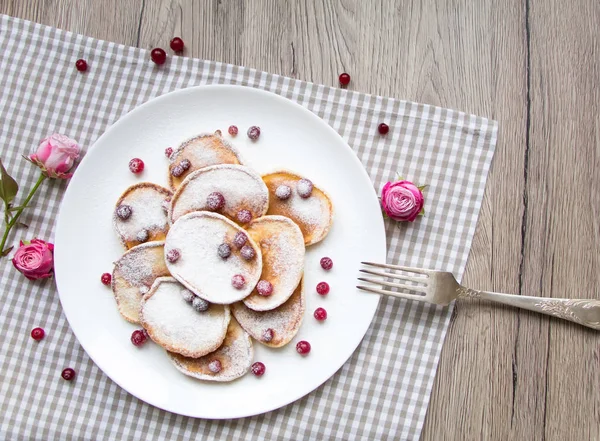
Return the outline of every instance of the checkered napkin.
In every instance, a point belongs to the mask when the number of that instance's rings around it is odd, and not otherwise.
[[[20,157],[33,151],[41,139],[54,131],[75,138],[87,149],[111,124],[140,104],[167,92],[196,85],[221,83],[251,86],[279,94],[311,110],[338,131],[358,155],[377,189],[398,175],[427,187],[425,194],[425,216],[410,224],[386,223],[388,262],[452,271],[459,279],[465,267],[495,146],[498,124],[486,119],[446,109],[317,85],[237,66],[174,56],[160,69],[150,62],[147,51],[85,37],[10,17],[0,15],[0,145],[2,159],[25,193],[35,181],[38,171]],[[324,385],[295,403],[266,414],[238,420],[210,421],[179,416],[151,406],[128,394],[101,372],[80,346],[65,320],[53,281],[29,282],[14,270],[8,258],[0,260],[0,440],[199,439],[274,439],[417,440],[420,435],[451,309],[383,297],[376,315],[361,345],[346,364]],[[65,181],[46,182],[22,218],[30,230],[17,231],[12,240],[15,245],[18,237],[52,239]],[[78,372],[77,380],[68,384],[59,377],[62,368],[72,365]],[[45,341],[36,344],[28,335],[36,325],[47,329]],[[75,70],[74,61],[84,57],[91,67],[84,75]],[[386,136],[377,135],[376,125],[385,120],[392,128]]]

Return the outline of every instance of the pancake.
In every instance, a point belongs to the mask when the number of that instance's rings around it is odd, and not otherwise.
[[[297,333],[301,325],[305,309],[304,288],[302,280],[291,297],[282,305],[272,310],[260,312],[249,309],[242,301],[231,305],[231,309],[232,313],[245,331],[262,344],[271,347],[280,347],[285,345],[290,342]],[[270,328],[273,335],[271,341],[265,341],[264,334]]]
[[[122,242],[127,249],[145,242],[164,240],[169,227],[165,205],[167,201],[172,195],[171,191],[158,185],[147,182],[143,182],[131,186],[123,193],[116,203],[113,215],[113,225]]]
[[[269,204],[268,215],[280,215],[291,218],[300,228],[304,236],[306,246],[312,245],[323,240],[329,231],[333,220],[333,206],[329,197],[324,191],[313,185],[311,195],[304,198],[299,195],[299,184],[303,177],[287,171],[280,171],[262,176],[264,181],[269,190]],[[275,194],[280,186],[287,186],[292,190],[285,200]]]
[[[223,139],[219,130],[212,134],[202,134],[192,138],[182,143],[178,148],[174,150],[169,159],[169,185],[174,191],[188,175],[197,170],[205,167],[220,164],[242,164],[240,156],[236,149]],[[190,167],[182,172],[179,176],[174,176],[173,170],[185,160],[189,161]]]
[[[141,303],[140,318],[141,323],[153,341],[169,351],[189,357],[197,358],[216,350],[224,341],[230,319],[230,311],[228,306],[218,305],[210,305],[207,311],[200,312],[193,308],[185,299],[187,289],[171,277],[163,277],[156,280],[149,293],[145,295]]]
[[[262,216],[267,212],[269,201],[269,194],[266,186],[258,173],[245,166],[225,164],[207,167],[196,171],[188,176],[182,183],[173,196],[168,218],[172,224],[181,216],[194,211],[212,211],[208,202],[209,194],[220,193],[224,199],[223,207],[213,210],[240,224],[244,224],[237,215],[242,210],[249,210],[252,220]]]
[[[150,242],[133,247],[129,250],[115,262],[112,277],[111,287],[115,297],[119,311],[124,318],[133,323],[139,323],[139,312],[143,295],[149,291],[156,278],[170,275],[164,260],[164,242]]]
[[[168,352],[169,357],[177,369],[186,375],[202,380],[220,382],[225,382],[232,381],[244,375],[249,369],[252,363],[253,355],[253,345],[250,337],[241,327],[234,318],[231,318],[223,344],[216,351],[199,358],[195,358],[185,357],[176,353]],[[220,365],[220,371],[214,372],[216,368],[210,369],[209,364],[218,361]]]
[[[195,294],[211,303],[228,304],[241,300],[250,294],[259,280],[262,269],[262,256],[259,248],[251,238],[247,238],[244,246],[240,250],[234,243],[234,239],[238,233],[245,235],[244,230],[222,215],[204,211],[190,213],[181,217],[172,225],[165,242],[165,255],[176,249],[180,256],[174,263],[167,260],[167,267],[172,275]],[[219,247],[224,244],[230,245],[230,255],[226,258],[219,256]],[[244,283],[237,288],[233,286],[234,276],[243,276]],[[255,255],[249,259],[243,257],[245,250]]]
[[[246,229],[250,237],[257,243],[261,250],[263,266],[260,279],[271,283],[273,290],[271,295],[263,296],[255,289],[248,297],[243,300],[244,304],[251,309],[258,311],[264,311],[273,309],[281,305],[288,300],[300,282],[303,274],[305,250],[303,235],[299,227],[290,219],[282,216],[265,216],[252,221]]]

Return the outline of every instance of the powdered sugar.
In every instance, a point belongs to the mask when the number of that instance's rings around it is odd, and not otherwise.
[[[131,209],[131,215],[126,219],[121,219],[116,213],[116,209],[113,215],[113,221],[115,229],[124,242],[130,242],[139,243],[148,240],[148,236],[153,232],[162,231],[166,232],[168,227],[167,214],[163,208],[163,204],[166,199],[171,196],[171,192],[167,189],[151,183],[140,183],[128,188],[116,204],[116,208],[127,204]]]
[[[297,225],[288,218],[281,216],[264,216],[250,224],[247,231],[250,236],[260,247],[263,259],[263,270],[260,278],[271,283],[273,288],[272,294],[268,296],[261,295],[255,290],[244,302],[249,308],[259,311],[263,311],[273,309],[285,302],[292,294],[302,277],[304,266],[305,247],[302,233]]]
[[[187,289],[172,278],[161,278],[156,280],[150,292],[143,301],[140,315],[142,324],[154,341],[169,350],[187,356],[199,357],[213,351],[220,346],[224,339],[230,318],[229,307],[220,305],[213,305],[205,312],[198,312],[182,297],[181,290]]]
[[[259,175],[251,169],[243,166],[225,164],[204,168],[188,175],[174,195],[172,201],[170,217],[172,223],[184,214],[194,211],[208,210],[207,200],[211,193],[221,193],[226,203],[218,212],[236,221],[238,212],[244,209],[249,210],[253,218],[260,217],[266,213],[268,206],[268,190]]]
[[[223,243],[230,243],[237,232],[242,230],[231,221],[219,214],[207,212],[193,212],[178,219],[172,226],[166,238],[166,249],[178,248],[181,253],[181,258],[175,263],[166,263],[172,275],[196,294],[212,303],[227,304],[243,299],[250,293],[258,281],[262,270],[262,259],[257,246],[249,239],[248,244],[255,248],[256,257],[250,261],[244,260],[236,249],[227,259],[222,259],[218,254],[218,247]],[[235,289],[231,283],[232,277],[237,274],[242,274],[247,282],[243,289]]]

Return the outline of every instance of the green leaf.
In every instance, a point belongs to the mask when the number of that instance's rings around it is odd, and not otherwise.
[[[424,190],[429,186],[427,185],[422,185],[424,186],[420,186],[416,187],[420,189],[419,190],[423,191]]]
[[[17,224],[16,225],[23,228],[28,229],[29,227],[30,226],[22,222],[17,222]]]
[[[14,247],[15,246],[11,246],[0,253],[0,257],[3,257],[7,255],[11,252]]]
[[[0,197],[7,204],[11,203],[14,199],[18,191],[18,185],[16,181],[9,175],[0,159]]]
[[[425,211],[423,206],[422,208],[418,215],[420,216],[424,216],[425,215]]]

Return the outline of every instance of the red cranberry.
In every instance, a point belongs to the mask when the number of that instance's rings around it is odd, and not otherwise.
[[[245,279],[242,275],[238,274],[237,274],[233,276],[231,282],[233,287],[237,289],[241,289],[244,287],[245,283]]]
[[[327,257],[323,257],[320,261],[320,263],[321,267],[325,270],[331,270],[331,269],[333,266],[333,262],[331,258]]]
[[[261,339],[265,342],[271,342],[274,336],[274,330],[271,328],[267,328],[263,333]]]
[[[213,192],[208,195],[206,202],[207,207],[211,210],[214,211],[219,210],[223,208],[225,204],[225,199],[223,195],[221,193],[217,192]]]
[[[107,286],[111,284],[112,277],[110,273],[103,273],[101,277],[101,280],[102,284],[107,285]]]
[[[126,220],[130,217],[132,213],[132,209],[130,205],[123,204],[118,207],[117,206],[116,213],[117,217],[122,220]]]
[[[231,248],[229,244],[225,243],[222,244],[218,246],[218,255],[223,259],[227,259],[231,254]]]
[[[237,212],[237,218],[239,222],[244,224],[249,223],[252,219],[252,215],[250,211],[245,209],[243,209]]]
[[[350,75],[347,73],[342,73],[341,75],[340,73],[339,80],[340,84],[344,86],[348,85],[351,79]]]
[[[43,328],[37,327],[38,328],[34,328],[31,332],[31,336],[34,340],[39,341],[43,339],[45,335],[45,332]]]
[[[230,125],[228,129],[228,133],[232,136],[236,136],[238,133],[238,127],[234,125]]]
[[[246,243],[248,239],[246,234],[245,233],[240,231],[241,232],[236,233],[236,234],[233,240],[234,245],[239,249],[241,249]]]
[[[244,245],[240,251],[241,256],[246,260],[251,260],[255,257],[256,253],[253,247],[248,245]]]
[[[180,163],[179,165],[181,166],[184,171],[185,171],[189,170],[191,166],[191,162],[187,159],[183,159]]]
[[[174,263],[179,259],[181,255],[179,250],[177,249],[172,249],[168,251],[166,257],[167,261],[171,263]]]
[[[165,149],[165,156],[168,158],[170,158],[173,152],[173,148],[171,147],[169,147]]]
[[[258,139],[260,135],[261,132],[259,127],[257,126],[252,126],[248,129],[247,134],[247,136],[252,140],[254,141]]]
[[[289,186],[285,185],[279,185],[276,190],[275,193],[276,197],[281,200],[287,200],[291,195],[291,189]]]
[[[189,303],[192,303],[193,301],[197,296],[196,296],[191,292],[187,290],[181,290],[180,292],[184,300]]]
[[[133,345],[138,347],[143,345],[147,340],[148,335],[145,329],[139,329],[132,332],[131,337],[131,341]]]
[[[178,164],[171,168],[171,175],[175,177],[180,177],[185,171],[181,165]]]
[[[208,369],[213,373],[219,373],[222,369],[222,365],[220,361],[218,360],[212,360],[208,365]]]
[[[319,321],[323,321],[327,319],[327,313],[325,309],[320,307],[314,311],[314,315],[315,319]]]
[[[311,349],[311,346],[309,342],[305,341],[299,341],[296,346],[296,349],[298,353],[304,355],[309,353]]]
[[[146,242],[149,238],[149,234],[148,230],[144,229],[143,229],[139,231],[136,236],[136,240],[139,242]]]
[[[78,59],[76,62],[76,69],[80,72],[84,72],[87,70],[88,66],[86,61],[82,59]]]
[[[258,293],[262,296],[269,296],[271,295],[273,291],[273,287],[271,283],[269,281],[265,280],[260,280],[257,285],[256,288]]]
[[[311,196],[313,189],[313,184],[310,180],[306,179],[301,179],[298,183],[296,188],[298,193],[300,197],[305,198],[307,198]]]
[[[182,52],[184,49],[184,44],[183,40],[179,37],[175,37],[170,41],[170,45],[171,49],[175,52]]]
[[[323,296],[328,294],[330,290],[330,288],[327,282],[321,282],[317,284],[316,290],[319,295],[323,295]]]
[[[388,125],[384,123],[380,123],[378,126],[378,132],[382,135],[384,135],[388,133],[389,131],[389,127]]]
[[[252,364],[251,368],[252,372],[255,376],[260,377],[264,374],[266,370],[265,365],[261,362],[256,362]]]
[[[195,296],[193,300],[192,301],[192,305],[196,311],[201,312],[207,311],[210,305],[209,302],[199,297]]]
[[[61,376],[64,380],[70,381],[73,380],[76,374],[75,370],[71,368],[66,368],[62,371]]]
[[[132,173],[137,174],[141,173],[144,169],[144,163],[141,159],[137,158],[133,158],[129,163],[129,168]]]
[[[163,49],[159,48],[153,48],[151,52],[151,58],[154,63],[158,65],[161,65],[165,63],[166,59],[166,53]]]

